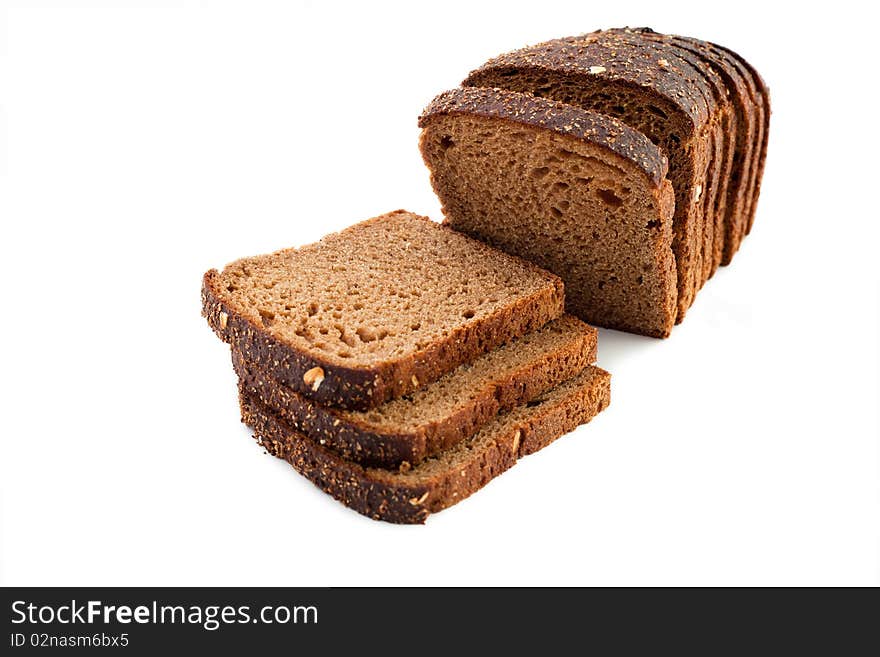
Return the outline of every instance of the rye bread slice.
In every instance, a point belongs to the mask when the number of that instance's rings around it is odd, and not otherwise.
[[[343,458],[301,434],[244,389],[240,388],[242,422],[254,429],[254,437],[271,454],[285,460],[321,489],[357,512],[374,519],[397,523],[422,524],[429,515],[453,505],[485,486],[489,481],[514,465],[519,457],[536,452],[579,425],[587,422],[609,405],[610,397],[610,375],[602,369],[590,366],[580,374],[543,395],[540,399],[501,415],[470,438],[404,472],[364,467]]]
[[[232,350],[233,364],[244,389],[274,411],[295,429],[345,458],[363,465],[390,468],[401,466],[407,468],[469,437],[498,414],[533,400],[558,384],[574,376],[595,361],[597,330],[567,314],[526,335],[516,338],[467,364],[463,364],[434,383],[369,411],[348,411],[315,403],[280,383]]]
[[[316,402],[361,410],[371,408],[412,391],[513,338],[535,330],[564,312],[563,284],[557,276],[422,217],[402,210],[367,220],[310,245],[243,259],[204,274],[202,292],[203,314],[219,337],[281,382]]]
[[[491,60],[469,75],[463,83],[467,86],[495,87],[548,97],[616,117],[648,136],[670,159],[669,177],[675,189],[674,249],[677,272],[677,322],[682,321],[695,296],[702,275],[701,246],[704,234],[702,193],[707,190],[706,174],[709,164],[712,136],[712,92],[704,76],[678,56],[660,54],[644,38],[618,31],[599,31],[591,34],[557,39],[502,55]]]
[[[673,253],[673,190],[666,176],[666,162],[658,147],[641,134],[613,118],[559,102],[504,90],[467,87],[440,94],[425,110],[419,123],[423,129],[420,146],[449,225],[554,272],[565,280],[567,310],[592,324],[659,337],[667,337],[676,319],[676,271]]]

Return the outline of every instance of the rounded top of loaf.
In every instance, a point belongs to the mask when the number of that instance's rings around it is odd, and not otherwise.
[[[524,125],[548,129],[566,135],[588,141],[605,148],[640,169],[655,186],[660,186],[668,173],[668,161],[659,148],[643,134],[615,118],[563,103],[525,93],[478,87],[463,87],[444,92],[435,98],[425,109],[419,119],[419,126],[425,128],[432,117],[451,114],[469,114],[512,121]]]
[[[651,28],[619,28],[547,41],[500,55],[469,74],[463,83],[466,87],[482,85],[481,79],[490,75],[526,69],[569,75],[638,87],[647,92],[661,96],[678,108],[696,128],[707,121],[712,110],[713,92],[702,73],[694,69],[692,65],[661,44],[641,36]]]
[[[648,42],[653,46],[661,49],[664,56],[679,57],[695,70],[700,72],[708,83],[713,94],[713,106],[728,100],[728,91],[709,54],[701,49],[694,43],[683,37],[656,32],[650,28],[614,28],[609,32],[634,34]]]

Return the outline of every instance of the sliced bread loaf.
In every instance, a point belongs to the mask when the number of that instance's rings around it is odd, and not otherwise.
[[[579,373],[596,358],[596,330],[567,314],[528,334],[514,339],[470,363],[462,365],[433,383],[369,411],[349,411],[314,403],[276,380],[233,349],[233,363],[244,390],[272,409],[295,429],[348,459],[369,466],[407,468],[469,437],[499,413],[531,401],[556,385]]]
[[[673,190],[666,177],[667,164],[659,149],[643,135],[615,119],[555,101],[503,90],[465,87],[442,94],[427,107],[419,122],[423,129],[420,146],[449,225],[555,272],[565,280],[567,310],[593,324],[660,337],[667,337],[676,319],[676,272],[673,250]]]
[[[498,56],[470,74],[463,84],[467,86],[495,87],[538,95],[617,117],[652,140],[669,159],[669,177],[675,190],[674,251],[677,270],[677,321],[681,321],[692,303],[703,276],[702,258],[705,235],[703,194],[709,191],[707,173],[710,167],[713,136],[717,129],[717,112],[709,83],[703,75],[680,57],[660,50],[637,35],[619,31],[605,31],[558,39]]]
[[[401,210],[367,220],[306,247],[243,259],[204,275],[202,291],[203,313],[212,329],[245,357],[300,394],[321,403],[365,410],[417,389],[515,337],[537,329],[563,312],[563,284],[557,276],[424,218]]]
[[[429,514],[437,512],[462,500],[514,465],[519,457],[536,452],[580,424],[586,423],[607,406],[610,400],[610,374],[596,367],[588,367],[584,372],[548,392],[539,399],[500,416],[470,438],[406,471],[366,468],[343,458],[297,431],[244,388],[240,388],[242,421],[254,429],[255,437],[269,453],[285,460],[320,488],[359,513],[375,519],[396,523],[423,523]]]

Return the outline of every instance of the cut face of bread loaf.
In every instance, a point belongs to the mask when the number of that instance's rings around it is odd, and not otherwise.
[[[493,87],[538,95],[617,117],[652,140],[669,158],[669,177],[675,190],[674,250],[677,270],[677,322],[682,320],[703,280],[702,259],[707,239],[704,221],[704,192],[708,192],[713,140],[718,130],[718,114],[710,84],[702,74],[681,58],[663,51],[639,36],[621,31],[607,31],[555,40],[499,56],[470,74],[463,84],[467,86]]]
[[[369,411],[349,411],[316,404],[276,380],[233,350],[233,364],[244,390],[274,410],[295,429],[347,459],[366,465],[384,467],[409,467],[469,437],[498,414],[531,401],[556,385],[574,376],[595,360],[597,330],[567,314],[528,334],[507,343],[467,364],[463,364],[434,383]]]
[[[203,313],[216,333],[251,362],[258,365],[282,383],[314,401],[363,411],[419,388],[511,339],[534,330],[563,313],[563,284],[557,276],[417,215],[399,210],[361,223],[307,246],[239,260],[219,271],[207,271],[202,282]]]
[[[444,93],[430,104],[419,121],[423,129],[420,146],[449,225],[553,271],[565,281],[567,310],[590,323],[660,337],[668,336],[676,317],[676,271],[672,248],[673,190],[665,176],[668,165],[657,147],[643,135],[614,119],[555,101],[497,89],[463,88]]]
[[[530,404],[520,406],[492,421],[471,437],[406,471],[366,468],[343,458],[297,431],[245,389],[240,387],[241,420],[253,429],[255,437],[269,453],[285,460],[317,486],[347,506],[370,518],[396,523],[423,523],[428,516],[455,504],[486,485],[489,481],[514,465],[519,457],[536,452],[579,425],[587,422],[606,407],[610,400],[610,374],[598,368],[590,366],[582,373],[558,386]]]

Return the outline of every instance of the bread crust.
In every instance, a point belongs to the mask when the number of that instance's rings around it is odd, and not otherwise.
[[[203,315],[214,332],[250,361],[258,364],[279,381],[315,402],[357,410],[372,408],[436,380],[444,374],[513,338],[533,331],[561,315],[564,310],[564,289],[561,279],[523,260],[516,259],[546,279],[547,284],[532,294],[523,296],[507,306],[478,321],[472,321],[453,330],[443,339],[430,344],[423,349],[392,359],[387,359],[366,367],[347,366],[331,360],[318,353],[304,351],[271,335],[241,313],[229,302],[216,269],[209,270],[204,276],[201,291]],[[306,381],[306,373],[316,368],[321,368],[323,379],[317,388]],[[477,251],[492,248],[473,239]],[[439,224],[437,230],[452,230]],[[385,215],[370,220],[381,220]]]
[[[495,434],[469,453],[467,459],[421,477],[416,469],[406,473],[364,467],[345,459],[298,432],[244,389],[239,388],[242,422],[254,429],[254,436],[267,452],[286,461],[318,487],[358,513],[374,519],[401,524],[421,524],[430,515],[455,504],[480,489],[495,477],[513,466],[520,457],[536,452],[579,425],[587,422],[609,405],[610,399],[610,375],[599,368],[592,367],[583,375],[584,383],[554,404],[546,403],[531,410],[527,417]]]
[[[457,407],[452,415],[428,423],[392,430],[388,427],[369,422],[367,417],[315,403],[280,383],[233,349],[232,358],[234,369],[244,390],[276,413],[292,427],[346,459],[367,466],[390,468],[414,466],[423,460],[469,437],[498,414],[531,401],[560,383],[573,377],[596,359],[597,330],[568,315],[563,321],[581,330],[569,341],[496,378],[482,382],[482,387],[468,392],[468,397]]]
[[[680,67],[658,68],[653,60],[648,62],[623,33],[609,30],[598,30],[589,34],[560,38],[509,52],[491,59],[470,74],[463,84],[470,86],[473,80],[486,71],[530,69],[564,73],[589,79],[600,75],[603,79],[614,80],[657,94],[673,104],[690,120],[692,128],[696,130],[708,120],[710,113],[708,98],[712,95],[705,82],[701,84]]]

